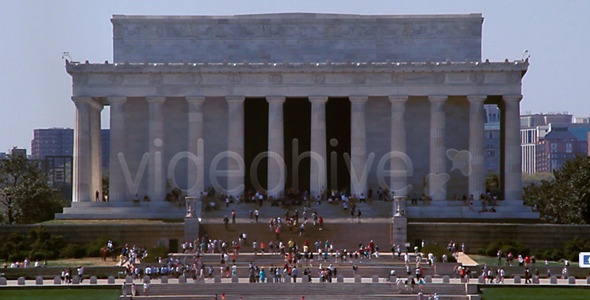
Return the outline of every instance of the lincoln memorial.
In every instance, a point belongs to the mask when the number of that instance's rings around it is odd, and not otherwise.
[[[490,61],[481,57],[483,18],[481,14],[447,15],[359,15],[287,13],[226,16],[138,16],[114,15],[112,19],[114,62],[66,62],[66,69],[73,79],[73,103],[76,107],[75,128],[73,202],[58,218],[97,218],[168,217],[179,216],[177,207],[166,201],[166,194],[175,187],[188,197],[199,197],[211,186],[219,193],[237,197],[247,190],[263,191],[275,199],[288,190],[308,191],[310,197],[316,197],[326,191],[349,191],[351,196],[360,197],[380,188],[396,196],[408,197],[425,195],[431,199],[431,208],[415,209],[407,207],[409,217],[431,217],[445,210],[455,195],[474,195],[475,200],[486,193],[484,157],[484,104],[496,104],[501,111],[501,196],[497,211],[508,217],[528,216],[532,212],[522,204],[519,104],[522,99],[521,81],[529,65],[528,60]],[[103,192],[100,136],[101,112],[106,105],[110,107],[110,137],[109,190]],[[450,217],[474,217],[466,206],[456,214],[448,210]],[[138,199],[149,198],[149,204],[133,205]]]

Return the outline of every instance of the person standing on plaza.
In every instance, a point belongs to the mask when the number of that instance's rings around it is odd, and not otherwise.
[[[236,215],[235,210],[232,209],[231,216],[232,214],[232,224],[235,224],[236,222]]]

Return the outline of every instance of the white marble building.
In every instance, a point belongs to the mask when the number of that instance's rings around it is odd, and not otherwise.
[[[305,179],[297,187],[316,195],[326,188],[343,188],[331,181],[338,174],[348,176],[351,193],[358,195],[385,185],[400,195],[427,194],[438,204],[445,205],[453,194],[478,195],[485,192],[484,137],[484,104],[498,104],[502,113],[502,174],[505,203],[522,208],[519,104],[521,100],[521,79],[528,69],[528,61],[489,62],[481,59],[482,15],[354,15],[290,13],[228,16],[113,16],[114,63],[67,62],[66,69],[73,79],[73,99],[76,109],[74,172],[74,203],[60,217],[72,217],[92,207],[101,207],[103,214],[122,213],[121,207],[130,206],[136,194],[149,196],[152,213],[165,215],[168,203],[164,201],[166,191],[177,186],[193,197],[211,185],[236,196],[246,188],[267,188],[272,196],[293,187],[294,177]],[[102,195],[100,149],[100,113],[104,106],[110,106],[110,203],[94,203],[97,193]],[[256,154],[256,149],[269,150],[271,158],[254,167],[246,152]],[[350,155],[350,168],[341,165],[336,173],[332,170],[332,152],[339,156]],[[344,137],[344,148],[334,152],[330,130]],[[302,163],[300,154],[310,150],[311,159],[304,159],[306,174],[292,174]],[[249,177],[259,169],[263,169],[262,184]],[[296,153],[292,148],[292,137],[304,140]],[[259,106],[267,117],[251,120]],[[338,117],[331,108],[343,104]],[[340,120],[342,110],[351,112]],[[288,128],[297,127],[288,137]],[[291,164],[294,157],[299,159],[299,164]]]

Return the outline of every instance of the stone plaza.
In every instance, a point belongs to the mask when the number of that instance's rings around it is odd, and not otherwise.
[[[426,196],[432,200],[428,206],[406,208],[407,216],[415,218],[534,218],[539,217],[522,203],[520,128],[521,81],[528,68],[528,60],[493,62],[481,58],[483,15],[356,15],[288,13],[226,16],[113,16],[114,63],[67,62],[66,69],[73,79],[73,101],[76,107],[73,202],[58,218],[73,219],[118,218],[182,218],[187,211],[166,201],[167,190],[178,188],[189,197],[199,197],[209,187],[236,197],[248,190],[263,190],[271,197],[280,197],[288,189],[307,191],[312,198],[328,191],[349,190],[352,197],[361,197],[381,187],[399,197]],[[473,195],[476,200],[485,193],[484,136],[484,104],[497,104],[501,112],[501,177],[502,195],[495,214],[481,214],[451,198]],[[110,138],[109,191],[102,191],[103,175],[100,148],[101,112],[105,105],[110,107]],[[151,200],[136,205],[137,197]]]

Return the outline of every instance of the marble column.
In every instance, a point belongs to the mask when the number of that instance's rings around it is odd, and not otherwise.
[[[365,105],[368,100],[368,96],[351,96],[349,97],[351,104],[351,161],[350,169],[351,195],[356,195],[357,197],[367,192],[367,176],[363,176],[363,171],[365,170],[367,158],[366,143]]]
[[[235,197],[240,195],[244,190],[244,178],[245,174],[244,161],[244,111],[244,106],[245,96],[227,96],[228,108],[229,131],[228,138],[228,151],[232,152],[238,157],[228,158],[228,169],[230,173],[227,179],[227,193]],[[240,170],[241,174],[235,174],[236,170]]]
[[[103,104],[97,101],[92,101],[90,105],[89,118],[90,116],[90,136],[91,158],[91,185],[92,201],[102,201],[103,194],[102,173],[102,145],[101,122],[101,112],[103,108]]]
[[[484,131],[485,117],[484,102],[486,99],[486,95],[468,95],[467,98],[469,102],[470,111],[469,118],[470,123],[469,128],[469,134],[470,169],[468,185],[469,194],[474,196],[474,199],[479,199],[480,194],[485,193],[485,165],[484,148],[485,140]]]
[[[284,138],[283,105],[285,101],[285,96],[270,96],[265,98],[269,104],[268,147],[269,155],[267,169],[268,167],[267,190],[268,196],[278,197],[284,190],[286,177],[284,159]]]
[[[408,95],[390,95],[389,99],[391,103],[391,118],[390,141],[390,152],[393,152],[407,155],[406,150],[406,126],[405,117],[406,103],[408,99]],[[392,175],[390,178],[390,187],[392,191],[394,191],[396,196],[406,197],[408,193],[407,186],[407,176],[404,174],[398,173]],[[390,171],[406,171],[406,163],[396,156],[397,157],[390,160]]]
[[[205,96],[189,96],[185,98],[188,103],[188,152],[194,155],[188,162],[188,188],[187,195],[190,197],[198,197],[204,190],[204,170],[203,153],[198,152],[204,149],[199,150],[199,141],[200,139],[202,144],[203,134],[203,118],[202,105],[205,99]],[[191,160],[196,158],[196,162]]]
[[[125,154],[126,150],[125,123],[125,117],[124,104],[128,98],[125,97],[114,96],[106,98],[110,106],[110,118],[109,171],[109,202],[116,202],[129,200],[127,188],[122,166],[118,156],[120,154]]]
[[[520,114],[519,103],[522,98],[522,95],[503,95],[504,105],[505,134],[504,147],[504,200],[522,200],[522,191],[521,146],[520,141]]]
[[[91,124],[89,115],[90,113],[90,106],[89,102],[92,101],[92,97],[72,97],[76,107],[75,133],[74,136],[74,155],[73,168],[74,172],[73,177],[73,202],[88,202],[92,200],[91,189],[91,161],[90,130]]]
[[[311,154],[310,165],[310,192],[311,196],[319,195],[322,191],[326,189],[327,178],[326,147],[326,135],[325,104],[328,100],[328,96],[310,96],[309,99],[311,103],[311,135],[310,150]]]
[[[428,174],[429,194],[432,200],[446,200],[446,183],[448,180],[448,174],[446,173],[445,134],[445,102],[448,97],[446,96],[429,96],[431,110],[430,135],[430,155],[429,159],[430,163],[430,174]]]
[[[166,178],[166,170],[163,164],[163,154],[165,147],[164,142],[164,116],[163,107],[166,99],[162,96],[151,96],[145,98],[149,104],[149,117],[148,124],[149,148],[148,179],[148,196],[152,202],[161,202],[165,201],[166,193],[166,187],[167,183]]]

